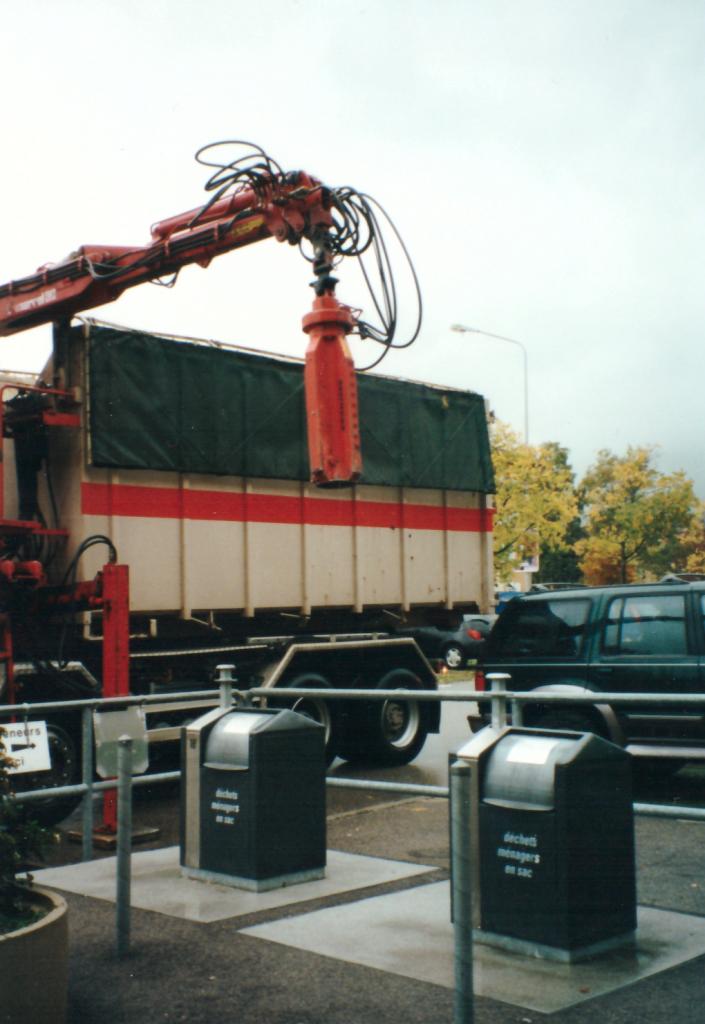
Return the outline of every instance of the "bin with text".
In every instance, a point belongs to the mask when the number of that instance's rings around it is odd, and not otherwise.
[[[457,755],[473,762],[476,777],[474,810],[476,899],[474,922],[477,941],[553,959],[573,962],[633,940],[636,926],[634,839],[630,757],[623,750],[592,734],[510,728],[498,733],[488,728],[474,738]]]
[[[184,874],[255,891],[261,891],[323,877],[326,865],[324,728],[304,716],[288,710],[249,710],[216,708],[183,729],[183,774],[181,840],[181,863]]]

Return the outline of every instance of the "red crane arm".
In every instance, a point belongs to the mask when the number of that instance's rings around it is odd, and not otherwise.
[[[144,247],[84,245],[60,263],[39,268],[35,274],[0,286],[0,337],[85,311],[117,299],[127,288],[174,273],[189,264],[196,263],[205,267],[216,256],[270,237],[294,243],[332,225],[329,189],[302,171],[279,178],[273,177],[257,190],[246,187],[203,208],[192,210],[157,223],[151,228],[152,242]]]
[[[327,240],[333,224],[331,191],[304,171],[285,174],[259,174],[256,186],[245,184],[200,208],[171,217],[152,226],[150,244],[140,247],[84,245],[60,264],[43,266],[33,275],[0,286],[0,336],[64,318],[117,299],[127,288],[177,272],[192,262],[206,267],[215,256],[271,237],[294,244],[305,238],[312,242],[315,254],[316,294],[312,311],[304,318],[304,329],[310,338],[306,358],[306,400],[311,479],[320,486],[338,486],[354,482],[361,474],[361,461],[355,373],[345,336],[357,325],[353,312],[335,299],[331,252]]]

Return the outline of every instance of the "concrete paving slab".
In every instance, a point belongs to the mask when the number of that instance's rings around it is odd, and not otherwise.
[[[243,934],[450,988],[454,988],[454,961],[453,930],[449,919],[449,882],[439,882],[277,921],[242,929]],[[613,951],[581,964],[565,964],[531,958],[475,944],[475,994],[538,1012],[551,1013],[613,991],[687,961],[705,953],[705,918],[639,907],[636,948]]]
[[[202,923],[213,922],[386,883],[436,870],[435,867],[329,850],[325,878],[260,893],[249,892],[224,885],[186,878],[180,872],[178,847],[137,852],[132,855],[131,902],[134,907]],[[116,857],[111,857],[62,867],[45,869],[33,872],[37,882],[57,889],[111,901],[115,901],[116,883]]]

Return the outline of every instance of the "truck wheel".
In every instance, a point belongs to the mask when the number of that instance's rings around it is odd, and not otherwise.
[[[81,772],[78,742],[73,733],[52,721],[47,721],[48,742],[51,761],[51,768],[47,771],[20,774],[12,776],[12,788],[15,793],[27,792],[33,790],[78,784],[81,780]],[[67,817],[81,803],[81,795],[64,797],[40,799],[21,805],[26,809],[27,817],[43,825],[55,825]]]
[[[300,697],[293,700],[284,700],[277,702],[272,699],[268,699],[268,705],[275,707],[286,707],[315,721],[322,725],[325,731],[325,750],[326,766],[330,765],[336,757],[337,735],[337,716],[332,703],[319,698],[309,697]],[[301,688],[332,689],[330,682],[323,676],[313,673],[304,673],[286,681],[284,688]]]
[[[360,720],[361,734],[357,760],[361,759],[385,766],[398,766],[407,764],[415,758],[425,743],[427,732],[420,703],[416,701],[391,698],[383,701],[375,701],[365,705]],[[378,682],[379,690],[420,688],[421,684],[417,676],[407,669],[393,669]]]

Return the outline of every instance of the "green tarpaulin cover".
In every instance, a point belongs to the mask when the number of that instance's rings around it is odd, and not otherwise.
[[[91,461],[94,466],[305,480],[309,478],[302,365],[269,357],[99,325],[91,324],[88,343],[90,401]],[[363,468],[361,483],[490,492],[494,487],[483,397],[475,394],[360,373],[358,380]]]

